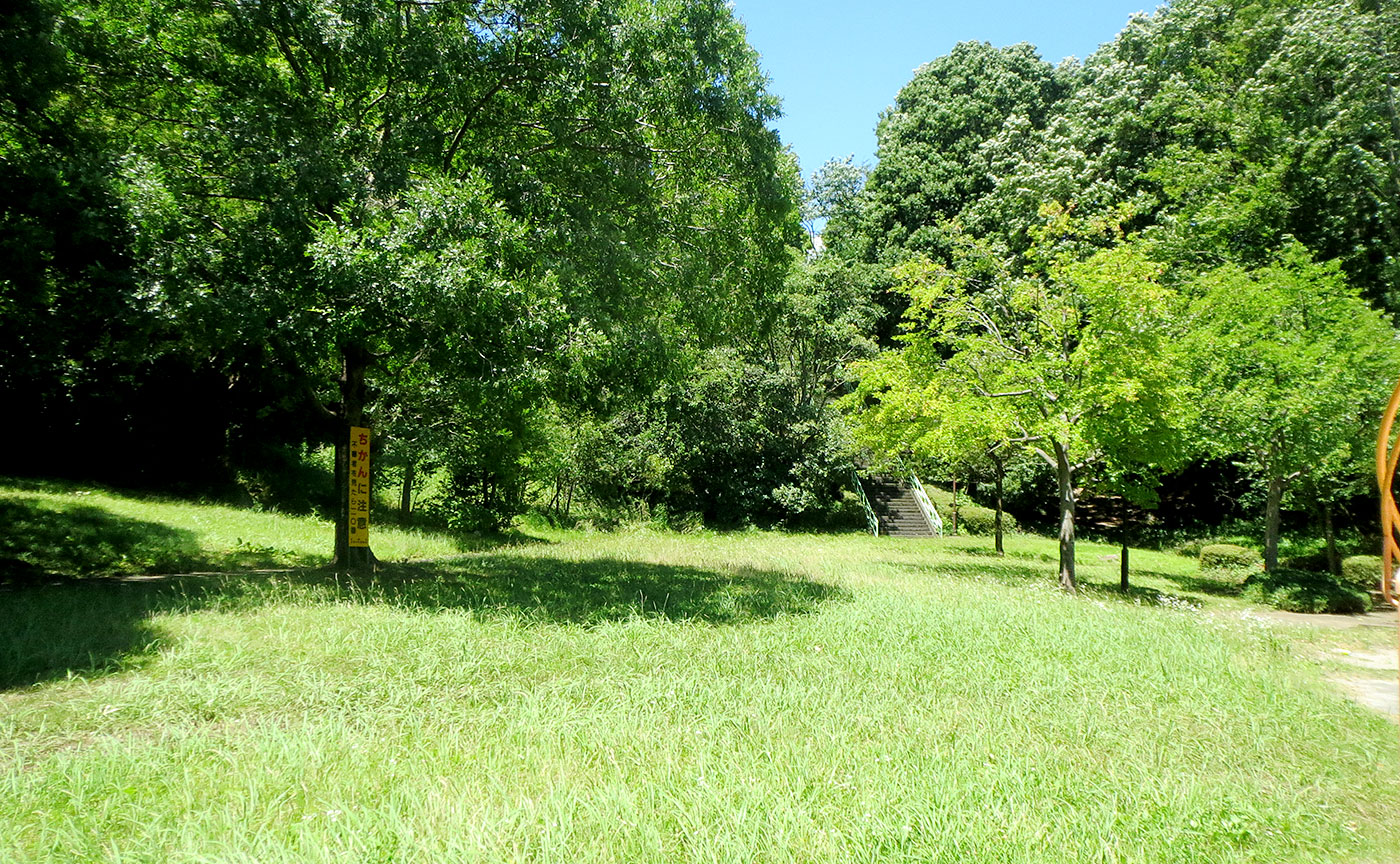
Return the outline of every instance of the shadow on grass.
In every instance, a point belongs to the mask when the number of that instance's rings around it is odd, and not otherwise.
[[[53,582],[54,578],[221,571],[316,566],[324,558],[242,539],[234,548],[213,551],[201,547],[198,535],[188,530],[116,514],[82,499],[82,490],[33,480],[23,486],[25,490],[67,495],[59,501],[21,495],[0,498],[0,587]],[[450,537],[455,549],[463,553],[477,553],[504,548],[546,544],[551,541],[516,532],[496,532],[488,534],[460,534]]]
[[[1243,592],[1244,586],[1242,582],[1217,579],[1202,576],[1198,576],[1158,573],[1153,572],[1149,575],[1172,582],[1185,591],[1195,592],[1212,596],[1229,597],[1239,597]]]
[[[1155,604],[1164,600],[1185,600],[1196,604],[1203,600],[1202,594],[1217,596],[1238,596],[1240,588],[1212,580],[1151,571],[1134,570],[1130,577],[1148,577],[1170,581],[1183,590],[1179,593],[1130,583],[1127,593],[1120,590],[1116,569],[1110,581],[1093,579],[1081,560],[1078,565],[1077,580],[1080,590],[1098,599]],[[901,565],[902,569],[923,574],[947,575],[975,580],[992,579],[1009,586],[1018,587],[1030,582],[1051,586],[1057,584],[1057,563],[1047,555],[1024,554],[1019,559],[1011,557],[976,556],[975,561],[942,563],[934,566],[911,564]]]
[[[68,577],[136,572],[173,572],[196,569],[204,563],[194,532],[116,515],[99,507],[84,505],[48,506],[43,502],[20,499],[0,499],[0,575],[0,585],[46,581],[53,576]]]
[[[444,528],[411,526],[404,526],[404,530],[416,530],[439,533],[449,535],[454,548],[461,553],[469,554],[485,552],[502,548],[526,547],[552,544],[554,541],[513,530],[478,533],[453,533]]]
[[[990,558],[1000,560],[1028,560],[1040,562],[1049,559],[1041,553],[1022,551],[1008,551],[999,555],[993,548],[974,546],[957,547],[957,553],[972,557],[983,558]]]
[[[534,624],[595,625],[640,616],[728,625],[812,612],[825,602],[846,598],[846,591],[785,573],[750,569],[710,569],[609,559],[569,560],[504,552],[439,563],[391,566],[374,575],[350,576],[323,571],[80,580],[12,588],[0,592],[0,690],[72,676],[110,673],[138,665],[159,649],[163,637],[151,618],[164,613],[212,609],[234,612],[276,603],[389,605],[426,611],[469,610],[483,618],[506,617]]]

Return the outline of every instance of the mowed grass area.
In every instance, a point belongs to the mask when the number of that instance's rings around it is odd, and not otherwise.
[[[1400,857],[1400,829],[1392,817],[1400,786],[1394,725],[1340,697],[1289,634],[1240,615],[1238,602],[1195,591],[1190,560],[1139,552],[1144,587],[1126,598],[1099,588],[1073,599],[1053,590],[1053,542],[1017,536],[1001,560],[978,537],[935,541],[764,533],[677,535],[643,531],[602,536],[560,532],[355,578],[308,571],[67,582],[0,591],[0,741],[0,861],[590,861],[1391,862]],[[1090,582],[1116,583],[1112,549],[1085,544],[1082,565]],[[1206,607],[1156,598],[1162,589]]]
[[[0,480],[0,578],[44,573],[77,576],[186,572],[197,571],[318,566],[330,559],[332,524],[326,520],[151,497],[138,498],[105,490],[52,482]],[[376,553],[388,562],[455,555],[479,543],[403,528],[376,529]]]

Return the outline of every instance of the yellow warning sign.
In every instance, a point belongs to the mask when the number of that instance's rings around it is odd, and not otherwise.
[[[349,479],[349,534],[348,545],[352,547],[367,547],[369,542],[370,458],[370,432],[368,428],[351,426],[348,471]]]

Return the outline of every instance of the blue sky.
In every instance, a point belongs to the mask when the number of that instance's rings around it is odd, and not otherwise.
[[[1113,39],[1134,12],[1154,12],[1157,0],[1081,0],[1071,3],[1018,0],[935,0],[931,2],[872,0],[858,4],[818,0],[732,0],[737,15],[746,23],[749,42],[762,56],[762,66],[771,79],[770,90],[783,98],[784,116],[776,124],[784,142],[795,149],[807,176],[828,159],[854,154],[857,162],[874,163],[876,119],[919,65],[947,53],[958,41],[987,41],[998,47],[1025,41],[1037,46],[1043,58],[1054,64],[1068,56],[1087,57],[1102,43]]]

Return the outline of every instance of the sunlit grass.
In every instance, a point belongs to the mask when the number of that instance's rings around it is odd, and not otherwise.
[[[321,565],[330,561],[333,544],[333,525],[319,518],[148,497],[132,497],[100,489],[54,484],[0,484],[0,516],[7,528],[0,536],[0,559],[23,562],[50,572],[79,576]],[[376,555],[389,562],[458,555],[465,543],[443,534],[376,525],[373,538]]]
[[[496,547],[356,578],[305,572],[62,584],[7,592],[0,617],[0,659],[8,671],[0,701],[0,861],[625,861],[1382,862],[1400,855],[1392,808],[1399,792],[1393,725],[1335,693],[1293,635],[1238,616],[1239,600],[1189,590],[1190,559],[1136,552],[1135,594],[1118,596],[1114,548],[1081,545],[1084,596],[1055,591],[1052,541],[1017,536],[1000,560],[979,537],[916,541],[861,536],[631,532],[600,534],[536,531],[538,542]]]

